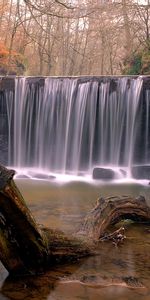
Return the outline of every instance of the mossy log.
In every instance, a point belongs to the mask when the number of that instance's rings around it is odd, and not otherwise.
[[[137,221],[150,221],[150,209],[147,205],[143,196],[136,199],[127,196],[119,197],[112,197],[105,199],[102,198],[98,199],[96,207],[90,212],[84,221],[78,234],[70,237],[65,235],[63,232],[45,228],[37,224],[26,204],[13,179],[15,173],[13,170],[9,170],[2,166],[0,166],[0,259],[10,274],[17,274],[21,275],[30,274],[36,274],[44,271],[48,269],[53,265],[57,263],[69,262],[93,253],[93,246],[94,242],[99,240],[99,238],[103,236],[110,224],[114,224],[122,219],[127,218]]]

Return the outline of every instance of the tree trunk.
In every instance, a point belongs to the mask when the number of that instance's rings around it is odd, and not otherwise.
[[[89,213],[82,225],[80,232],[74,236],[68,237],[63,232],[50,229],[39,226],[34,219],[23,198],[13,180],[13,177],[15,173],[13,170],[9,170],[2,166],[0,166],[0,259],[10,274],[34,274],[45,271],[53,264],[67,262],[89,255],[93,253],[93,249],[94,242],[99,240],[105,233],[110,224],[114,224],[122,219],[127,218],[137,221],[150,221],[150,209],[147,205],[145,199],[141,196],[136,199],[126,196],[120,197],[110,197],[105,200],[102,198],[98,199],[96,207]]]
[[[63,232],[48,229],[38,225],[34,219],[23,198],[13,180],[13,177],[15,173],[13,170],[8,170],[2,166],[0,166],[0,251],[0,259],[6,268],[10,273],[23,274],[32,274],[42,272],[57,262],[62,262],[87,255],[90,251],[87,245],[83,241],[73,237],[67,238]]]

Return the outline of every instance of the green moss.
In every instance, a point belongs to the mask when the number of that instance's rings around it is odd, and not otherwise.
[[[127,59],[126,60],[124,63],[125,68],[124,66],[123,74],[128,75],[134,75],[141,74],[142,63],[142,59],[141,54],[138,54],[134,55],[136,54],[133,55]]]
[[[130,56],[125,58],[124,63],[123,74],[126,75],[137,75],[141,74],[146,75],[150,73],[150,50],[149,48],[145,48],[133,54],[133,52]]]

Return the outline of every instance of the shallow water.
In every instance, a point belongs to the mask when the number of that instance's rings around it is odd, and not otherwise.
[[[132,299],[146,300],[150,299],[150,290],[149,286],[150,276],[150,227],[145,225],[136,225],[126,222],[125,225],[127,238],[122,246],[118,248],[114,247],[110,242],[100,244],[98,254],[95,256],[87,258],[75,264],[70,265],[60,266],[43,275],[36,277],[24,278],[13,281],[2,266],[0,268],[0,277],[1,287],[0,300],[17,299],[57,300],[62,299],[77,300],[81,299],[88,300],[96,300],[119,299],[123,300]],[[64,184],[60,184],[56,182],[52,182],[36,180],[29,180],[17,179],[16,182],[34,215],[39,223],[49,227],[61,229],[67,233],[75,232],[79,227],[80,222],[86,214],[93,206],[96,200],[99,196],[120,195],[129,195],[136,196],[141,195],[145,196],[148,202],[150,202],[150,186],[144,186],[136,184],[130,184],[117,185],[109,184],[93,185],[82,182],[75,182]]]

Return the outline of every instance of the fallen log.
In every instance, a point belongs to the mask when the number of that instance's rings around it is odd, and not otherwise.
[[[150,209],[147,205],[145,199],[141,196],[138,198],[134,199],[128,196],[116,197],[110,197],[106,199],[100,198],[98,200],[95,208],[88,214],[83,223],[79,232],[73,236],[69,237],[62,232],[61,231],[45,228],[37,224],[30,211],[26,205],[24,200],[13,179],[15,173],[13,170],[9,170],[2,166],[0,166],[0,259],[10,274],[16,275],[35,274],[42,272],[50,268],[53,264],[67,262],[80,258],[93,253],[93,243],[101,238],[105,233],[109,226],[118,222],[122,219],[127,218],[140,222],[142,221],[150,222]]]
[[[128,219],[132,220],[136,222],[145,223],[150,223],[150,208],[147,204],[145,198],[141,196],[134,198],[130,196],[112,196],[105,198],[100,197],[97,201],[96,205],[93,210],[89,213],[82,224],[81,233],[86,236],[90,237],[94,240],[99,240],[104,234],[109,226],[117,223],[124,219]]]
[[[24,200],[13,179],[15,173],[13,170],[9,170],[2,166],[0,166],[0,259],[10,274],[31,274],[40,273],[47,269],[52,265],[60,262],[71,261],[87,255],[92,251],[84,241],[72,236],[68,237],[61,231],[45,228],[37,224],[30,211],[26,205]]]

